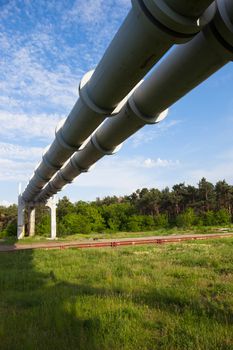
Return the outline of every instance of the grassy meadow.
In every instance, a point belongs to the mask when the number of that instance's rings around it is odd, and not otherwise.
[[[229,350],[233,348],[233,237],[219,240],[189,242],[179,244],[155,245],[119,248],[76,250],[78,249],[22,251],[0,254],[0,350],[41,350],[54,349],[65,350],[69,349],[102,350],[132,349],[147,350],[163,349],[170,350],[213,350]]]

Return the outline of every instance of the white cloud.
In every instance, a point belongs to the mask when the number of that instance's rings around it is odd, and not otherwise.
[[[3,206],[8,207],[13,204],[13,203],[6,200],[0,200],[0,206]]]
[[[164,167],[162,168],[167,167],[176,166],[180,164],[181,163],[177,160],[175,161],[163,159],[158,158],[154,160],[155,159],[147,158],[142,164],[147,168]]]
[[[0,159],[0,181],[27,181],[35,166],[34,162],[26,161],[18,161],[6,159]]]
[[[161,175],[161,172],[166,171],[166,168],[176,168],[180,165],[179,161],[174,161],[162,159],[147,159],[140,157],[135,157],[130,159],[117,156],[112,159],[106,158],[97,163],[95,168],[88,173],[85,173],[78,177],[75,186],[95,187],[113,189],[121,192],[122,193],[128,193],[135,190],[140,187],[152,185],[154,180]]]
[[[21,114],[17,114],[4,111],[0,109],[0,122],[1,126],[0,131],[0,136],[6,138],[20,140],[26,139],[28,140],[32,139],[37,138],[41,140],[49,140],[54,137],[55,128],[58,123],[62,118],[62,116],[54,114],[51,115],[47,114],[33,115]]]
[[[140,130],[130,138],[130,141],[135,148],[144,144],[150,143],[162,135],[166,133],[172,128],[181,123],[181,120],[166,120],[154,125],[150,125],[148,130],[144,130],[146,129],[144,128]]]
[[[9,159],[28,160],[33,161],[37,160],[38,161],[40,159],[43,152],[43,148],[39,147],[25,147],[8,143],[0,142],[0,157]]]

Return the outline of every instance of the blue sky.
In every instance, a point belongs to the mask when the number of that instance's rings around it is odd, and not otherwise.
[[[16,203],[19,181],[25,186],[35,167],[40,160],[43,150],[54,139],[54,129],[59,121],[67,116],[78,96],[78,85],[83,74],[95,67],[130,8],[130,0],[49,0],[0,0],[0,144],[0,204]],[[67,195],[72,201],[83,200],[90,200],[107,195],[124,195],[143,187],[155,187],[162,188],[181,182],[195,185],[202,176],[213,182],[223,178],[233,185],[233,146],[232,142],[233,120],[233,73],[232,62],[171,107],[167,118],[160,124],[144,128],[125,142],[121,150],[116,155],[107,157],[97,163],[92,171],[77,178],[75,182],[64,189],[59,196]]]

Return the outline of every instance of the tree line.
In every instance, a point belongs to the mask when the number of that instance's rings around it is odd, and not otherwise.
[[[57,222],[58,236],[67,235],[79,233],[129,231],[149,231],[159,228],[201,226],[226,225],[231,224],[233,216],[233,186],[229,185],[225,180],[219,181],[214,185],[203,177],[196,187],[182,183],[174,185],[171,190],[167,187],[161,190],[155,188],[147,189],[148,188],[139,189],[131,194],[123,197],[109,196],[102,199],[98,198],[94,201],[90,202],[79,201],[75,203],[70,202],[68,198],[64,197],[59,200],[57,208]],[[12,235],[16,235],[17,206],[13,205],[7,208],[5,207],[0,207],[0,231],[2,236]],[[48,211],[41,207],[36,210],[36,229],[38,234],[48,234],[50,222]]]

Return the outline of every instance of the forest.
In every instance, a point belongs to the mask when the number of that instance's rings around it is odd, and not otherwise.
[[[137,190],[131,194],[122,197],[110,196],[90,202],[80,201],[73,203],[66,197],[64,197],[58,201],[57,210],[57,226],[58,236],[64,236],[74,234],[83,233],[87,234],[92,232],[103,233],[122,231],[136,232],[137,231],[150,231],[162,228],[178,227],[185,228],[196,226],[215,226],[228,225],[232,223],[233,213],[233,186],[228,184],[225,180],[219,181],[214,185],[203,177],[196,186],[186,185],[182,183],[174,185],[171,190],[167,187],[161,190],[154,188],[149,189],[145,188]],[[12,205],[8,207],[0,206],[0,237],[3,237],[16,235],[17,225],[17,205]],[[39,207],[36,211],[36,233],[40,235],[47,235],[50,231],[50,219],[48,210],[43,207]]]

